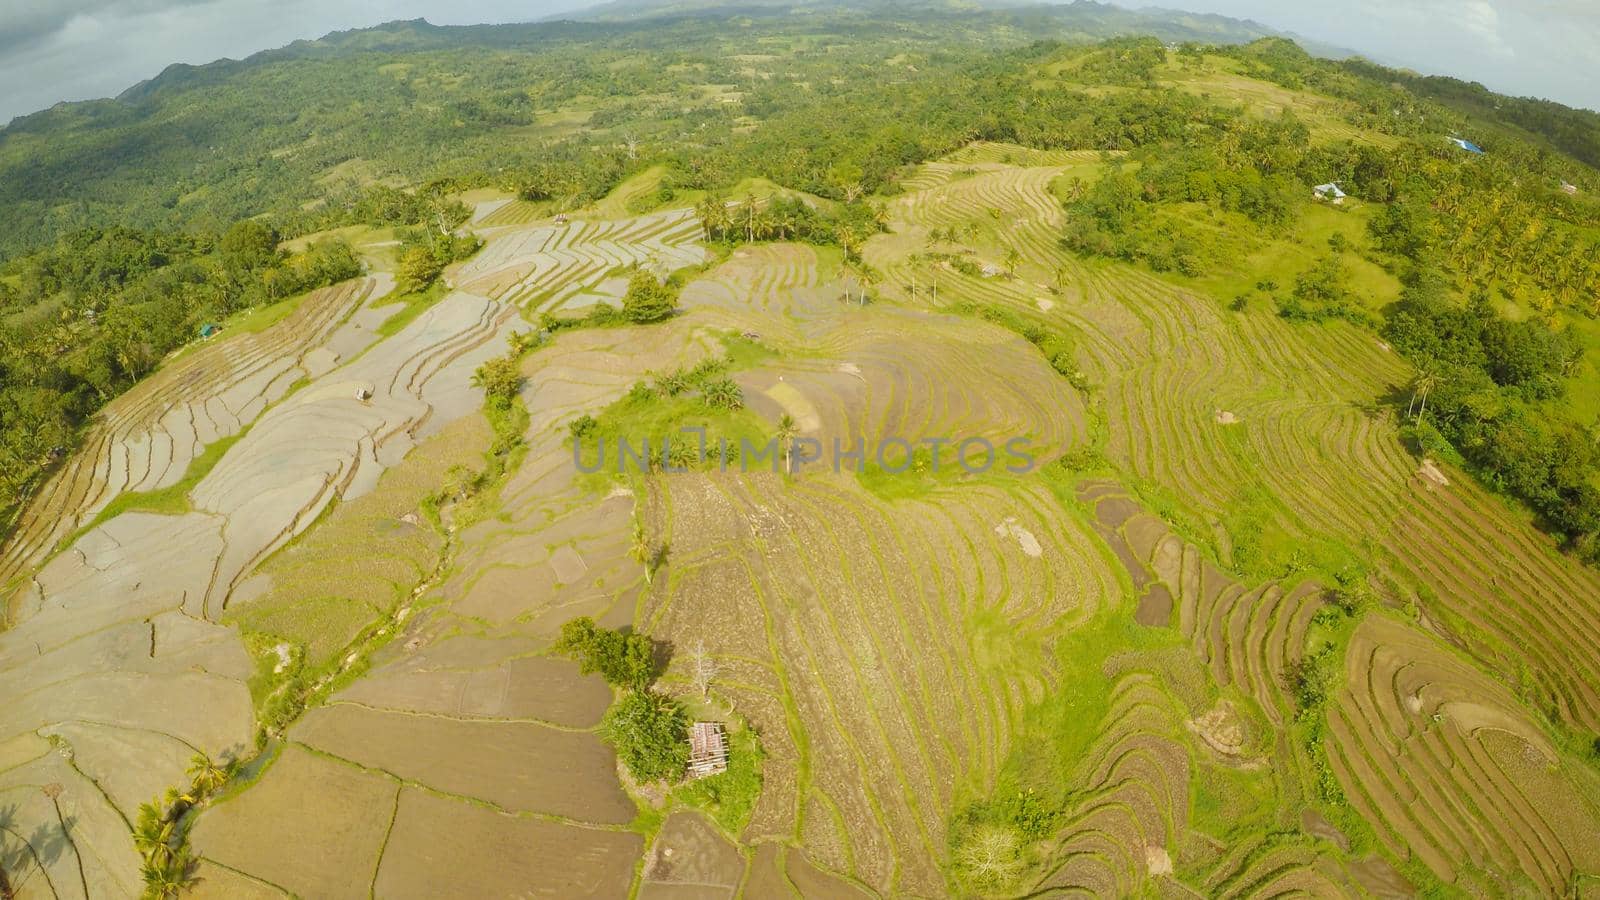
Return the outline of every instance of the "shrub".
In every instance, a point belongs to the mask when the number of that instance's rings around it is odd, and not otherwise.
[[[472,383],[484,391],[486,399],[491,403],[501,405],[509,404],[521,388],[523,379],[517,360],[512,356],[504,356],[491,359],[484,363],[477,369],[472,378]]]
[[[600,627],[590,617],[582,617],[563,624],[560,638],[556,645],[557,651],[577,660],[583,673],[599,672],[610,684],[642,690],[648,687],[655,675],[653,647],[648,637],[634,633],[625,633]]]
[[[688,747],[686,741],[687,715],[682,705],[669,697],[647,689],[628,693],[610,708],[603,724],[603,734],[614,747],[634,778],[641,783],[670,779],[676,780],[683,773],[688,761]]]
[[[676,296],[671,288],[662,284],[650,271],[638,270],[631,277],[623,301],[622,314],[630,323],[645,324],[661,321],[671,316],[676,311]]]
[[[742,391],[732,379],[724,377],[706,381],[702,387],[702,398],[706,405],[715,408],[731,410],[743,408],[743,398]]]

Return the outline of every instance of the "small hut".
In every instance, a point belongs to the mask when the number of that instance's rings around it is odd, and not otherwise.
[[[221,325],[213,322],[208,322],[200,326],[198,333],[201,338],[210,338],[221,331]]]
[[[728,762],[728,751],[726,734],[722,723],[703,721],[693,723],[689,733],[690,753],[687,768],[688,777],[696,779],[726,771]]]
[[[1313,190],[1314,199],[1325,200],[1337,205],[1342,204],[1346,194],[1333,182],[1317,185]]]
[[[1579,192],[1578,188],[1575,185],[1563,180],[1560,184],[1560,191],[1568,196],[1576,196]]]

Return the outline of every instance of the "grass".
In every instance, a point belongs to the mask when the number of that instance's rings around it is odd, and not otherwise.
[[[1370,250],[1365,228],[1372,209],[1353,200],[1340,208],[1309,200],[1300,205],[1294,222],[1283,234],[1267,236],[1240,214],[1215,211],[1200,203],[1175,204],[1156,210],[1157,216],[1170,218],[1176,226],[1192,230],[1214,249],[1207,272],[1189,278],[1170,271],[1162,276],[1190,285],[1228,304],[1243,296],[1263,305],[1269,296],[1287,298],[1299,276],[1331,252],[1330,239],[1339,234],[1347,247],[1340,255],[1347,278],[1347,290],[1361,307],[1375,314],[1398,299],[1401,287],[1397,277],[1366,257]]]
[[[223,322],[222,334],[249,333],[259,333],[283,321],[296,310],[307,295],[303,294],[267,305],[241,311]]]
[[[198,456],[191,460],[182,479],[166,487],[145,491],[125,492],[116,496],[88,523],[67,536],[60,546],[69,546],[90,530],[126,512],[138,511],[167,515],[181,515],[193,510],[188,494],[214,467],[231,447],[248,433],[249,425],[234,435],[221,438],[207,445]]]
[[[661,466],[664,447],[670,447],[673,465],[707,471],[725,464],[731,470],[741,466],[742,444],[761,452],[774,437],[774,428],[748,409],[713,406],[699,393],[706,384],[724,379],[729,370],[765,357],[770,352],[753,342],[738,339],[730,342],[729,355],[693,370],[659,374],[653,383],[639,382],[628,393],[604,409],[580,439],[578,458],[586,472],[579,477],[595,490],[608,490],[615,477],[640,474],[640,468]],[[771,467],[775,462],[764,457],[752,457],[745,462],[752,467]],[[621,449],[624,443],[632,450],[625,456]],[[694,429],[704,433],[704,445],[696,433]]]
[[[728,725],[729,751],[728,769],[722,773],[686,782],[672,792],[673,801],[705,811],[727,834],[736,838],[748,824],[761,791],[763,766],[765,754],[754,731],[742,723],[735,722]]]
[[[402,306],[377,327],[376,332],[382,337],[390,337],[396,335],[428,309],[437,304],[449,292],[442,281],[436,280],[422,290],[403,294],[391,294],[370,304],[378,309],[397,303]]]
[[[923,497],[938,489],[956,484],[964,474],[955,457],[955,447],[942,447],[936,466],[933,451],[929,448],[916,448],[907,460],[904,448],[896,444],[887,446],[867,447],[867,459],[856,471],[856,478],[866,491],[883,500],[911,499]],[[880,450],[882,455],[881,463],[876,457]]]

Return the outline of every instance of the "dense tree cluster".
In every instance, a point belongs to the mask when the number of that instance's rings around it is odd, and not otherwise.
[[[1419,439],[1425,443],[1446,440],[1495,485],[1528,501],[1553,527],[1565,534],[1579,553],[1600,563],[1600,429],[1583,427],[1550,413],[1543,401],[1559,396],[1582,348],[1569,332],[1555,330],[1542,320],[1509,321],[1496,313],[1483,291],[1464,304],[1454,297],[1440,273],[1425,269],[1413,274],[1384,331],[1395,347],[1419,361],[1420,374],[1411,399]]]
[[[635,324],[648,324],[664,320],[676,311],[677,296],[675,286],[663,283],[654,273],[644,269],[634,271],[630,278],[622,303],[622,315],[626,320]]]

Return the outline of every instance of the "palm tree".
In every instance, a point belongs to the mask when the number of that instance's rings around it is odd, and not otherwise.
[[[753,193],[748,193],[744,205],[744,214],[747,243],[753,243],[757,212],[757,201]]]
[[[792,440],[798,431],[796,423],[791,414],[785,413],[780,416],[776,436],[783,453],[784,469],[786,474],[792,472],[790,455]]]
[[[192,757],[187,771],[197,795],[206,795],[222,786],[232,774],[232,764],[231,760],[219,766],[207,755],[201,751]]]
[[[1021,262],[1021,255],[1015,247],[1010,247],[1005,251],[1004,260],[1008,275],[1014,277],[1017,265]]]
[[[713,228],[718,222],[719,217],[723,212],[722,202],[712,195],[708,195],[695,205],[695,212],[701,223],[705,241],[709,243],[712,239]]]
[[[653,560],[649,543],[647,539],[643,522],[636,518],[634,525],[630,555],[644,566],[647,586],[653,583]]]
[[[171,841],[174,831],[174,825],[162,814],[158,800],[139,805],[137,824],[133,830],[133,837],[137,850],[148,860],[158,860],[164,862],[171,854]]]
[[[1417,409],[1414,424],[1420,424],[1425,414],[1428,395],[1436,388],[1441,381],[1441,377],[1431,364],[1425,364],[1419,371],[1414,382],[1414,390],[1412,399],[1413,405],[1420,398],[1420,405]],[[1408,416],[1412,408],[1408,405]]]
[[[143,896],[146,900],[166,900],[177,897],[181,891],[193,882],[191,861],[186,852],[181,852],[163,861],[147,860],[142,867],[141,873],[145,888]]]
[[[835,232],[835,237],[842,249],[847,261],[855,258],[857,236],[855,230],[848,226],[839,226]]]

